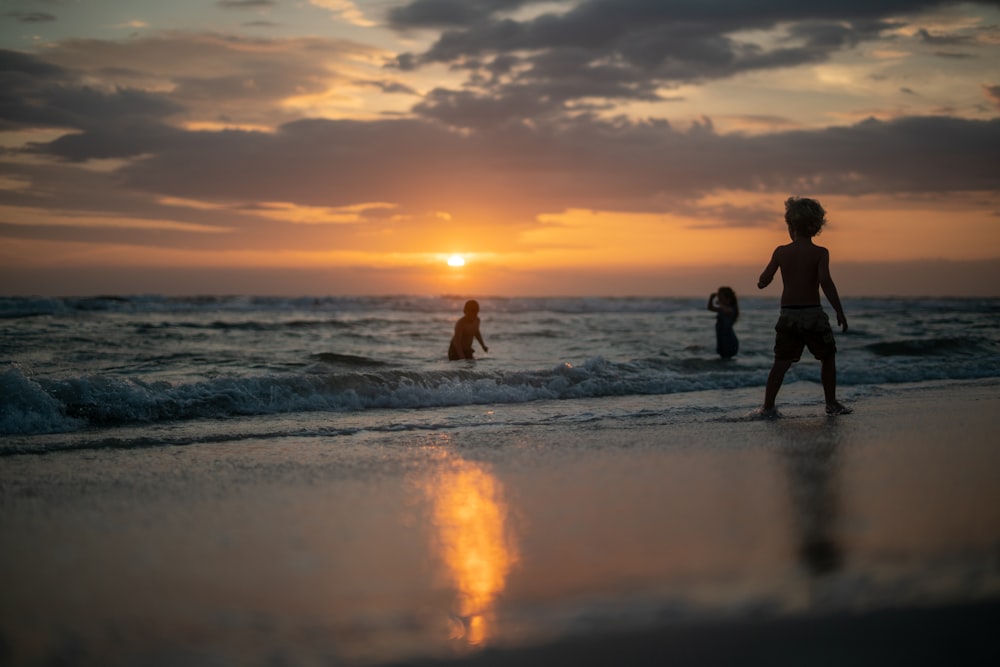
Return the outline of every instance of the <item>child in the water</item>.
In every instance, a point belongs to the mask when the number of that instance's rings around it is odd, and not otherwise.
[[[448,354],[449,360],[474,359],[473,340],[478,340],[484,352],[488,352],[488,348],[484,342],[480,332],[479,305],[476,300],[470,300],[465,303],[463,316],[456,322],[453,337],[450,343]]]
[[[717,313],[715,328],[718,354],[724,359],[729,359],[737,354],[739,347],[739,342],[733,327],[739,316],[739,310],[737,298],[734,291],[729,287],[724,286],[719,288],[717,292],[711,294],[708,299],[707,309]]]

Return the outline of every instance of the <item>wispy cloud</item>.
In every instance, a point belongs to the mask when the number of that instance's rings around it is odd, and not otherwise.
[[[370,27],[376,25],[375,22],[367,18],[352,0],[309,0],[310,4],[329,11],[338,19],[360,27]]]
[[[58,19],[55,15],[45,12],[9,12],[4,15],[23,23],[41,23],[55,21]]]
[[[982,87],[985,96],[989,99],[997,110],[1000,110],[1000,85],[985,85]]]
[[[217,0],[216,5],[224,9],[267,9],[275,7],[277,3],[275,0]]]

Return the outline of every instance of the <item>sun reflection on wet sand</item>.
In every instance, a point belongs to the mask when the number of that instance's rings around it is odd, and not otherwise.
[[[424,482],[423,490],[430,503],[431,519],[433,523],[433,551],[443,566],[442,574],[457,593],[453,608],[452,639],[462,639],[470,645],[478,645],[488,640],[493,633],[496,600],[505,587],[508,574],[518,558],[516,546],[501,482],[483,465],[442,454],[443,466]]]

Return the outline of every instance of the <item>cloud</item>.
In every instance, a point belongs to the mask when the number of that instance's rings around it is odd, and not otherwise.
[[[372,21],[367,19],[352,0],[309,0],[310,4],[330,11],[335,17],[348,23],[354,25],[361,27],[371,27],[376,24]]]
[[[35,148],[49,155],[76,160],[117,155],[144,155],[115,174],[129,187],[156,195],[196,200],[242,202],[278,201],[318,207],[340,207],[375,201],[395,204],[402,216],[418,216],[427,211],[444,210],[466,221],[491,208],[494,217],[524,223],[544,213],[573,209],[666,212],[707,193],[722,190],[820,191],[835,194],[984,190],[1000,189],[1000,177],[995,168],[995,147],[1000,145],[1000,120],[974,121],[942,117],[905,118],[888,122],[870,120],[848,127],[780,132],[757,136],[720,135],[707,123],[683,132],[664,122],[606,121],[586,115],[472,133],[452,131],[437,123],[412,119],[369,121],[304,120],[283,125],[277,132],[186,132],[177,129],[121,126],[67,136]]]
[[[18,128],[58,128],[84,130],[99,134],[104,126],[129,125],[144,125],[160,121],[180,111],[181,107],[164,96],[134,89],[119,89],[104,90],[77,82],[72,72],[20,53],[0,50],[0,116],[0,130],[10,130]]]
[[[500,12],[511,11],[533,4],[540,4],[542,0],[415,0],[407,4],[390,9],[387,15],[389,24],[398,29],[421,28],[439,28],[460,27],[474,24],[492,17]]]
[[[979,57],[973,54],[959,52],[939,51],[935,51],[934,55],[941,58],[960,60],[971,59],[975,59]]]
[[[216,5],[224,9],[267,9],[275,7],[277,3],[275,0],[217,0]]]
[[[7,83],[14,81],[24,76],[31,77],[40,77],[48,79],[63,76],[63,69],[34,56],[16,51],[0,49],[0,75],[4,76]]]
[[[46,12],[9,12],[5,15],[23,23],[40,23],[56,21],[57,17]]]
[[[145,21],[139,20],[130,20],[128,21],[116,24],[112,27],[119,29],[124,29],[137,30],[150,27]]]
[[[368,87],[373,68],[361,68],[357,61],[376,60],[387,55],[381,50],[347,40],[300,38],[265,40],[213,34],[161,33],[122,41],[79,39],[56,43],[37,56],[11,51],[0,51],[0,83],[11,81],[0,92],[17,109],[32,109],[41,118],[70,110],[56,99],[61,94],[82,96],[90,83],[90,95],[112,98],[132,97],[164,105],[160,112],[175,114],[175,121],[262,126],[273,126],[302,115],[287,103],[291,99],[312,97],[331,106],[341,99],[347,107],[352,104],[346,92],[353,87]],[[8,112],[0,108],[0,124]],[[35,70],[42,78],[36,81]]]
[[[245,40],[215,36],[164,35],[121,43],[70,42],[46,51],[45,58],[0,50],[0,128],[62,128],[73,131],[47,141],[35,141],[24,149],[36,156],[81,163],[94,160],[125,159],[115,177],[148,195],[226,202],[293,202],[301,206],[338,207],[373,201],[394,203],[403,217],[438,210],[471,217],[494,205],[497,217],[523,222],[571,208],[657,212],[675,208],[707,192],[730,189],[810,190],[843,193],[964,190],[999,187],[994,158],[1000,120],[978,121],[944,117],[900,118],[887,123],[871,120],[845,127],[805,130],[770,120],[770,132],[750,137],[717,133],[708,119],[685,131],[662,119],[636,120],[599,117],[602,101],[615,95],[654,100],[658,93],[637,74],[628,80],[597,68],[585,82],[572,77],[580,65],[574,52],[547,53],[531,66],[546,74],[513,86],[497,85],[495,98],[473,90],[434,89],[415,106],[416,117],[373,120],[298,119],[283,122],[273,131],[193,129],[177,121],[254,107],[262,117],[276,118],[287,96],[306,88],[325,90],[333,76],[328,65],[363,51],[352,44],[311,40]],[[135,70],[113,70],[110,76],[126,82],[168,81],[170,88],[157,93],[126,85],[94,87],[84,82],[125,61]],[[414,89],[392,82],[356,79],[357,86],[412,94]],[[486,75],[492,79],[507,76],[525,65],[512,55]],[[256,63],[252,86],[246,86],[249,63]],[[997,87],[984,87],[985,94],[996,103]],[[168,69],[160,58],[165,53],[176,54]],[[580,88],[602,92],[586,100]],[[317,65],[316,53],[331,58]]]
[[[443,29],[434,43],[423,52],[398,54],[397,65],[405,71],[440,62],[470,72],[462,90],[437,90],[417,111],[435,119],[454,118],[462,107],[471,108],[494,122],[503,109],[518,110],[526,98],[539,98],[546,111],[595,98],[611,101],[655,99],[658,90],[730,78],[737,75],[822,63],[841,52],[893,33],[903,27],[902,14],[948,6],[945,0],[832,1],[793,3],[778,0],[702,2],[697,0],[589,0],[563,5],[565,11],[528,14],[526,19],[513,18],[511,11],[540,3],[512,0],[500,1],[415,0],[388,12],[389,24],[399,30],[434,27]],[[516,62],[518,66],[498,76],[493,66],[500,60]],[[491,101],[497,106],[491,113],[483,108]],[[935,39],[924,29],[924,39]]]
[[[945,34],[933,34],[924,28],[920,28],[916,34],[921,42],[937,46],[948,45],[948,46],[973,44],[975,40],[971,37],[967,35]]]
[[[991,101],[996,109],[1000,111],[1000,85],[985,85],[982,87],[985,96]]]
[[[762,211],[694,208],[703,196],[731,191],[848,194],[1000,190],[995,158],[1000,141],[1000,118],[988,119],[983,100],[980,120],[928,115],[866,121],[838,127],[807,127],[791,106],[734,106],[721,112],[755,135],[721,134],[707,117],[694,124],[619,114],[629,103],[662,115],[665,100],[703,94],[698,85],[743,72],[768,72],[822,60],[880,35],[886,40],[905,39],[885,32],[906,9],[939,7],[938,2],[814,3],[764,2],[723,12],[726,3],[680,2],[567,2],[418,0],[389,12],[397,29],[449,26],[419,54],[397,54],[348,40],[314,38],[261,39],[205,33],[160,32],[122,41],[78,39],[52,43],[36,55],[0,49],[0,131],[44,130],[0,154],[0,174],[20,187],[0,188],[0,205],[18,210],[86,211],[90,215],[225,226],[236,231],[196,243],[264,243],[277,225],[310,219],[283,242],[303,247],[376,230],[416,234],[442,225],[436,212],[446,212],[456,228],[472,222],[518,231],[569,209],[713,217],[705,224],[754,225],[763,219]],[[3,233],[73,239],[150,239],[150,229],[65,224],[34,232],[23,224],[6,226]],[[908,105],[934,98],[934,81],[893,76],[878,85],[898,96],[906,82],[922,81]],[[185,228],[156,230],[166,245],[194,244]],[[373,202],[380,206],[345,218],[326,226],[322,216]],[[982,93],[1000,109],[1000,86],[986,85]],[[380,67],[395,54],[400,70]],[[455,81],[437,75],[449,69]]]
[[[484,12],[484,5],[526,4],[522,3],[481,3],[479,11],[469,11],[469,20],[443,32],[435,44],[422,57],[425,62],[450,62],[491,53],[543,50],[578,49],[589,52],[594,60],[616,55],[655,74],[660,68],[670,75],[696,79],[701,68],[717,72],[727,60],[738,69],[742,58],[758,56],[759,44],[734,36],[741,31],[772,29],[780,23],[791,23],[808,50],[837,48],[874,35],[892,25],[884,18],[909,5],[915,8],[935,4],[930,2],[892,3],[892,9],[879,9],[877,2],[862,10],[859,3],[791,3],[776,1],[748,3],[739,1],[707,3],[691,0],[652,2],[645,0],[591,0],[577,4],[562,14],[548,13],[521,21],[495,16],[500,6]],[[426,25],[427,12],[415,11],[430,3],[418,1],[389,13],[393,25],[400,28]],[[670,70],[672,62],[686,64],[690,71]]]

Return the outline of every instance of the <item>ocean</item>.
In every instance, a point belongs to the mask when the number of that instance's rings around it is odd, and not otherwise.
[[[741,350],[734,360],[721,360],[715,352],[714,319],[703,298],[481,298],[481,328],[490,352],[477,351],[477,361],[448,362],[446,353],[454,322],[460,316],[465,297],[330,297],[324,298],[109,296],[88,298],[0,298],[0,435],[0,455],[90,448],[198,444],[220,440],[316,436],[334,444],[338,435],[477,426],[503,427],[505,423],[542,425],[639,417],[646,422],[715,419],[755,409],[771,363],[776,299],[744,297],[736,330]],[[850,331],[837,335],[839,388],[842,400],[858,401],[881,385],[1000,377],[1000,299],[918,298],[845,298]],[[816,384],[815,391],[779,396],[779,406],[790,400],[821,402],[818,363],[807,354],[787,375],[785,385]]]
[[[480,298],[482,332],[490,351],[473,361],[446,361],[448,345],[464,296],[303,298],[118,296],[91,298],[3,298],[0,308],[0,664],[295,666],[566,664],[583,665],[738,664],[751,654],[770,664],[852,663],[990,664],[1000,597],[1000,465],[995,414],[1000,407],[1000,299],[845,298],[850,331],[838,335],[839,399],[857,409],[849,417],[825,417],[818,362],[807,357],[790,370],[777,401],[784,419],[747,421],[762,400],[778,310],[776,299],[742,298],[737,358],[722,361],[715,352],[715,317],[702,298]]]

